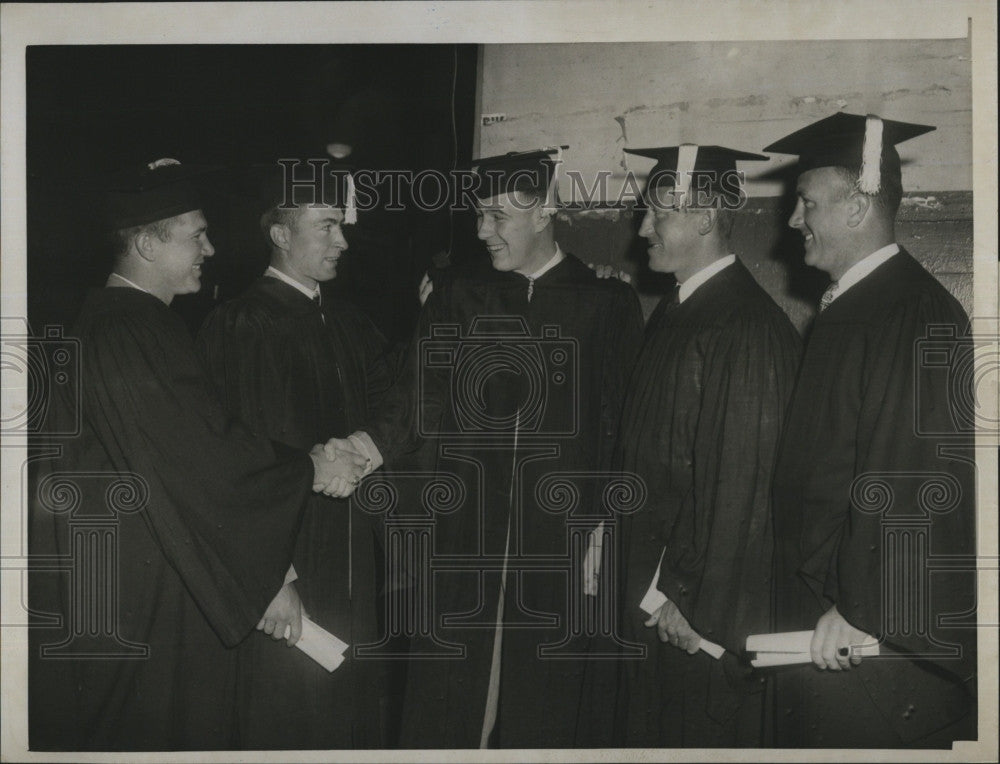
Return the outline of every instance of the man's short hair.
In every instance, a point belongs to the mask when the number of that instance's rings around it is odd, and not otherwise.
[[[699,212],[709,209],[714,209],[716,216],[716,222],[715,229],[720,239],[724,242],[729,242],[735,224],[737,211],[724,207],[716,201],[715,203],[707,204],[700,206],[684,206],[679,209],[683,212]]]
[[[169,242],[176,219],[172,217],[151,222],[140,225],[113,231],[112,236],[112,249],[113,255],[116,260],[123,258],[128,254],[134,240],[139,236],[147,233],[154,236],[164,242]]]
[[[270,229],[274,225],[283,225],[291,227],[295,222],[301,211],[301,206],[289,207],[282,207],[278,205],[274,205],[266,210],[260,217],[260,225],[261,231],[268,246],[269,251],[273,251],[276,247],[271,237]]]
[[[886,146],[883,153],[879,191],[875,194],[869,195],[877,206],[890,220],[894,219],[900,206],[903,193],[899,157],[894,147]],[[859,171],[835,165],[834,168],[845,183],[845,194],[858,191]]]
[[[716,225],[721,239],[727,242],[730,240],[735,224],[737,213],[733,210],[716,206]]]
[[[720,238],[726,242],[730,240],[735,224],[738,209],[731,208],[732,200],[726,197],[726,193],[718,189],[711,189],[697,192],[697,204],[686,204],[679,207],[679,211],[688,212],[698,212],[707,209],[714,209],[716,213],[716,224],[715,229]],[[647,190],[647,194],[652,192]],[[645,204],[649,204],[648,199]]]

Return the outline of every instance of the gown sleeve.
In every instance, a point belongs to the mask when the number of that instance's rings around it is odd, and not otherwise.
[[[747,635],[769,627],[773,545],[770,484],[783,419],[794,381],[799,355],[799,338],[789,323],[773,319],[736,321],[715,330],[705,342],[701,399],[690,403],[698,407],[692,456],[693,490],[668,533],[658,589],[679,607],[697,633],[739,655]]]
[[[227,414],[214,395],[182,325],[168,326],[130,314],[106,319],[83,348],[83,408],[116,468],[136,472],[149,486],[149,502],[142,515],[151,534],[224,644],[233,646],[251,632],[282,583],[290,561],[304,503],[313,481],[309,456],[256,436]]]
[[[974,444],[970,429],[961,427],[962,408],[974,405],[973,375],[961,372],[971,370],[973,348],[964,311],[952,300],[930,293],[901,303],[871,335],[871,361],[862,392],[855,481],[833,564],[823,593],[837,604],[838,611],[855,627],[884,639],[894,648],[936,659],[957,646],[962,654],[941,662],[948,670],[971,673],[975,670],[975,628],[950,628],[938,619],[949,614],[954,621],[975,611],[975,502]],[[937,326],[946,333],[941,342],[928,337],[928,327]],[[944,568],[934,573],[935,560],[951,560]]]

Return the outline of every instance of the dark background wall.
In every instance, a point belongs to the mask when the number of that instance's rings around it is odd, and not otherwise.
[[[328,142],[344,139],[355,147],[350,158],[357,168],[382,169],[434,168],[445,170],[471,158],[477,58],[476,45],[169,45],[160,46],[34,46],[27,50],[28,287],[31,324],[71,324],[87,288],[102,284],[111,266],[96,200],[102,174],[163,157],[224,168],[211,180],[206,211],[216,255],[207,265],[201,294],[177,298],[174,306],[194,328],[214,304],[242,291],[266,267],[267,253],[258,227],[259,203],[240,186],[238,168],[287,156],[323,156]],[[330,291],[348,295],[369,311],[390,338],[408,334],[419,307],[416,287],[430,260],[469,232],[471,223],[442,213],[381,216],[377,211],[360,213],[358,225],[346,228],[350,247]]]

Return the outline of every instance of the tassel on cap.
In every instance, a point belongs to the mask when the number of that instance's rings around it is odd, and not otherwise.
[[[676,197],[682,190],[689,196],[677,198],[677,207],[687,204],[703,204],[704,200],[689,197],[693,172],[705,173],[699,178],[710,181],[703,190],[728,200],[735,205],[741,205],[743,178],[737,171],[737,161],[767,161],[766,156],[715,145],[695,144],[685,144],[680,146],[641,148],[625,148],[624,153],[655,159],[656,163],[648,174],[647,189],[644,194],[648,197],[658,188],[669,189]],[[737,186],[723,185],[723,180],[735,176]]]
[[[858,189],[864,194],[876,194],[880,191],[881,169],[881,162],[883,139],[883,122],[878,116],[868,115],[866,119],[862,157],[862,161],[859,174]]]
[[[868,193],[875,193],[881,188],[883,176],[888,177],[890,172],[897,177],[900,171],[897,156],[889,148],[934,130],[933,126],[883,119],[874,115],[860,115],[838,112],[787,135],[765,147],[764,151],[799,155],[799,173],[822,167],[840,167],[859,173],[858,189]]]
[[[346,178],[346,195],[344,219],[345,224],[353,224],[357,223],[357,212],[355,196],[355,187],[352,174],[347,173]]]
[[[560,169],[563,159],[562,152],[563,148],[560,144],[547,150],[555,150],[555,155],[552,160],[553,164],[552,176],[549,181],[546,206],[550,209],[555,210],[557,206],[556,201],[560,177]]]
[[[675,188],[675,193],[678,197],[677,207],[687,207],[690,203],[690,190],[699,148],[697,144],[681,144],[678,148],[677,173],[677,184]]]

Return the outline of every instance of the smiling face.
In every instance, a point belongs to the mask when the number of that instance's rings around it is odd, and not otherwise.
[[[150,291],[169,302],[175,295],[198,292],[201,286],[202,264],[205,259],[214,255],[214,249],[207,236],[207,223],[201,210],[194,210],[171,219],[168,238],[164,241],[151,234],[145,237],[145,243],[148,248],[148,259],[155,273],[155,284]]]
[[[515,271],[526,275],[536,272],[553,256],[554,250],[544,232],[551,218],[541,209],[542,201],[519,194],[515,197],[511,194],[501,194],[480,202],[477,211],[477,235],[485,244],[494,268],[499,271]]]
[[[271,234],[277,248],[275,255],[278,268],[308,288],[314,288],[317,283],[333,279],[336,275],[337,264],[342,254],[348,247],[341,228],[345,216],[340,209],[326,205],[315,205],[301,208],[288,224],[273,224]]]
[[[663,186],[649,190],[648,194],[655,194],[651,201],[638,234],[648,240],[649,267],[651,271],[674,274],[679,282],[683,282],[702,267],[700,233],[702,210],[672,209],[674,201],[672,190]]]
[[[851,189],[841,174],[834,167],[821,167],[807,171],[799,177],[797,187],[797,204],[787,224],[804,235],[805,263],[828,273],[836,281],[850,266],[855,253],[849,239],[851,213]]]

